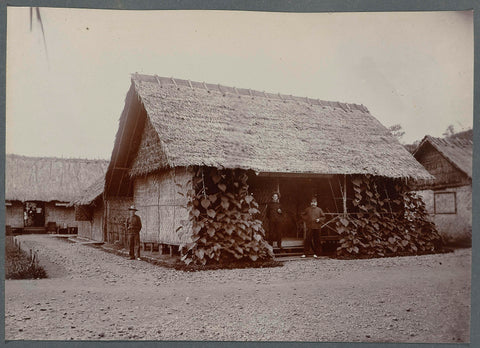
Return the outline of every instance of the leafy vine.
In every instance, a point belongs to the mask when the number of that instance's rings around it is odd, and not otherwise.
[[[200,167],[195,170],[192,181],[192,188],[188,190],[188,207],[192,233],[191,242],[181,246],[182,254],[182,259],[187,265],[191,263],[199,265],[204,265],[208,263],[214,263],[229,262],[233,260],[246,260],[250,261],[269,260],[273,258],[273,251],[271,247],[265,240],[265,232],[262,226],[262,221],[257,218],[259,213],[258,206],[253,196],[248,192],[247,175],[242,169],[219,169],[207,167]]]

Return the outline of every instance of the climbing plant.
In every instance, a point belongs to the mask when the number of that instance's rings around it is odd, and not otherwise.
[[[375,177],[368,175],[364,176],[356,176],[352,178],[352,185],[354,193],[353,206],[357,209],[357,214],[349,214],[337,220],[336,225],[337,230],[341,236],[340,244],[337,250],[337,255],[342,256],[362,255],[375,256],[384,256],[395,253],[412,254],[437,251],[442,248],[442,240],[433,223],[429,218],[423,200],[409,188],[407,184],[399,180],[395,184],[395,189],[391,197],[382,181]]]
[[[243,260],[247,261],[268,260],[273,259],[273,251],[271,247],[265,240],[265,232],[262,226],[262,222],[257,217],[259,213],[258,205],[253,196],[248,192],[247,175],[242,169],[222,169],[199,167],[194,172],[191,189],[187,191],[188,199],[187,207],[189,211],[189,218],[192,233],[191,242],[181,246],[182,254],[182,260],[187,264],[205,265],[209,263],[217,263]]]

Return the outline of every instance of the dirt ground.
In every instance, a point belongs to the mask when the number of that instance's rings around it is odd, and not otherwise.
[[[5,340],[140,340],[291,341],[438,342],[454,343],[469,342],[471,249],[458,249],[454,253],[422,256],[361,260],[310,259],[285,262],[283,267],[257,269],[245,269],[186,272],[169,269],[111,254],[88,246],[64,241],[49,235],[28,235],[19,237],[24,246],[37,249],[41,263],[45,265],[50,278],[35,280],[5,280]]]

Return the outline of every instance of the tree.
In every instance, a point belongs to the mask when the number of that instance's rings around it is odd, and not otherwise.
[[[388,129],[393,136],[396,137],[400,142],[403,136],[404,136],[405,132],[402,127],[401,124],[395,124],[391,126]]]
[[[456,132],[454,126],[455,125],[450,124],[442,135],[446,138],[453,136]]]

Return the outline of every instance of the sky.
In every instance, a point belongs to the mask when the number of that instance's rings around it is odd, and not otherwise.
[[[400,123],[405,132],[402,142],[411,143],[427,135],[441,136],[450,124],[458,131],[473,127],[473,12],[307,13],[288,13],[225,11],[137,11],[41,8],[45,42],[39,22],[34,18],[31,32],[29,8],[7,7],[6,152],[31,156],[75,157],[110,160],[119,119],[130,84],[130,74],[135,72],[293,95],[335,101],[363,104],[386,127]]]

